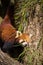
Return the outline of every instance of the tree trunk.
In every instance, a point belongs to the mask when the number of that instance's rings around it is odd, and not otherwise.
[[[15,60],[10,57],[9,58],[9,54],[8,56],[5,52],[4,54],[0,49],[0,65],[22,65],[22,64]]]

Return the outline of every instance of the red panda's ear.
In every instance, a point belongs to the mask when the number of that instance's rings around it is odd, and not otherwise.
[[[16,31],[16,37],[14,38],[17,38],[23,34],[19,31]]]

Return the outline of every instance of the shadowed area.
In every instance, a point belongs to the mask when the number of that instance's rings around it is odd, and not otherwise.
[[[10,51],[8,52],[10,56],[14,58],[18,58],[19,55],[23,52],[24,48],[21,46],[17,46],[19,47],[14,47],[8,50]]]

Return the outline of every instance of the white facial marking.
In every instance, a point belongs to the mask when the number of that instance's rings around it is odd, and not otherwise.
[[[22,38],[19,42],[19,43],[23,42],[23,40]]]
[[[23,42],[22,44],[23,46],[27,45],[27,42]]]

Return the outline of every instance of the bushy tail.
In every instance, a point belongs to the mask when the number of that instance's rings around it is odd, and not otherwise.
[[[12,23],[13,23],[14,17],[14,4],[9,4],[6,14],[7,15],[8,15]]]

